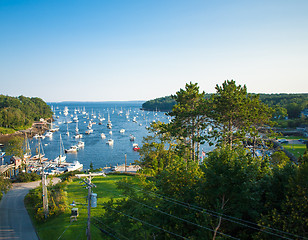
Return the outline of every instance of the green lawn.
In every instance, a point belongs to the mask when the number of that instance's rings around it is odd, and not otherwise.
[[[306,145],[304,144],[282,144],[282,145],[286,150],[290,152],[297,158],[302,155],[303,155],[306,149]]]
[[[276,138],[281,139],[296,140],[303,139],[304,140],[308,140],[308,138],[307,138],[300,136],[280,136]]]
[[[81,203],[76,206],[79,210],[79,216],[77,221],[70,223],[70,210],[66,213],[50,219],[45,223],[36,223],[34,222],[39,236],[41,240],[52,240],[61,238],[59,239],[72,240],[82,240],[86,239],[87,217],[87,206],[86,199],[88,191],[82,184],[80,179],[74,179],[74,182],[69,183],[67,191],[68,195],[68,203],[76,202]],[[124,178],[132,178],[138,182],[138,178],[133,176],[117,175],[107,175],[107,177],[94,177],[92,181],[97,187],[92,189],[94,193],[97,193],[98,208],[91,208],[91,216],[95,218],[100,216],[104,211],[100,204],[114,198],[114,199],[119,198],[119,194],[121,194],[116,188],[116,182]],[[99,229],[92,224],[91,225],[91,239],[105,239]]]

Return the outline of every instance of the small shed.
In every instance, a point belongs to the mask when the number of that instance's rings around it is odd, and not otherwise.
[[[75,221],[77,221],[77,217],[79,216],[78,208],[72,208],[71,212],[70,221],[70,222]]]
[[[72,208],[71,212],[71,216],[77,217],[78,216],[79,216],[78,208]]]
[[[12,156],[14,157],[11,157],[10,162],[11,164],[15,164],[15,167],[19,167],[22,163],[22,159],[16,156]]]

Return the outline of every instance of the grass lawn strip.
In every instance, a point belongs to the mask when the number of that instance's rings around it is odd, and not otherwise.
[[[60,239],[73,240],[79,239],[82,240],[86,239],[87,217],[87,197],[88,191],[82,183],[80,183],[81,180],[76,178],[68,184],[67,190],[68,196],[68,203],[70,204],[74,201],[82,204],[76,204],[79,212],[78,220],[71,223],[70,220],[72,205],[67,212],[56,217],[52,217],[43,223],[39,223],[33,220],[33,210],[32,213],[32,219],[39,236],[41,240],[51,240],[58,239],[61,235]],[[117,175],[107,175],[107,177],[98,176],[93,178],[92,181],[97,187],[92,189],[93,192],[97,194],[97,208],[91,208],[91,217],[100,217],[104,213],[101,204],[111,199],[112,198],[117,199],[121,193],[116,187],[116,182],[124,178],[132,178],[138,182],[138,178],[133,176]],[[105,239],[100,230],[91,223],[91,239]]]
[[[304,144],[282,144],[282,145],[286,150],[290,152],[297,158],[302,155],[303,155],[306,149],[306,145]]]

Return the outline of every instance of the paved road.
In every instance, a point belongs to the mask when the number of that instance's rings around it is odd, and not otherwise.
[[[3,197],[0,203],[0,240],[18,239],[25,240],[37,240],[39,239],[36,233],[26,209],[24,205],[24,198],[30,189],[37,187],[40,183],[40,181],[29,183],[21,183],[13,184],[13,188],[6,194]],[[53,183],[57,182],[61,179],[53,179]]]

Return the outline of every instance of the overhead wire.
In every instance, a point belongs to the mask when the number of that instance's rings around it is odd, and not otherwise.
[[[273,228],[262,225],[245,220],[241,219],[221,213],[220,213],[200,207],[193,204],[186,203],[157,193],[150,191],[142,190],[137,188],[133,188],[139,191],[146,192],[154,195],[158,195],[159,196],[165,200],[175,204],[183,206],[190,209],[211,215],[215,217],[220,217],[225,220],[244,226],[255,230],[270,234],[279,237],[290,240],[291,238],[286,237],[272,232],[267,231],[260,228],[265,228],[274,231],[294,237],[300,238],[303,239],[308,239],[305,237],[294,234],[286,232]],[[258,227],[255,227],[247,225],[248,224],[254,225]],[[239,222],[235,221],[236,220],[241,221],[243,222]]]
[[[150,191],[143,190],[135,187],[131,187],[139,191],[140,191],[159,196],[164,200],[190,209],[216,217],[220,217],[225,220],[253,229],[259,231],[275,236],[286,239],[291,240],[293,240],[291,238],[277,234],[278,233],[268,231],[261,228],[266,228],[266,229],[278,232],[281,234],[283,234],[303,239],[308,239],[305,237],[294,234],[286,232],[273,228],[265,226],[245,220],[241,219],[231,216],[213,211],[191,204],[180,201],[154,192]],[[250,224],[255,226],[246,225]],[[253,227],[256,226],[258,227]]]
[[[109,229],[113,231],[117,234],[123,238],[127,239],[128,240],[130,239],[128,238],[123,235],[119,233],[115,230],[106,224],[102,222],[102,221],[95,217],[91,217],[94,219],[98,222],[102,224]]]
[[[107,231],[106,230],[101,228],[96,224],[92,222],[93,225],[101,231],[109,235],[118,240],[122,240],[118,238],[111,233]]]
[[[173,235],[179,237],[183,239],[187,239],[187,240],[189,239],[180,235],[167,230],[152,224],[142,220],[129,215],[117,210],[116,209],[105,206],[105,208],[107,208],[118,213],[122,213],[121,214],[130,218],[134,220],[138,221],[155,228],[163,231]]]
[[[155,211],[157,211],[161,213],[177,219],[178,220],[188,223],[201,228],[208,230],[212,232],[216,232],[214,230],[208,227],[204,226],[201,225],[179,217],[163,211],[157,208],[155,208],[146,204],[140,202],[134,199],[130,198],[127,199],[130,201],[132,201],[139,204],[151,209]],[[230,235],[223,233],[219,231],[216,231],[217,233],[221,235],[229,238],[238,240],[240,238],[236,238]],[[117,195],[125,197],[124,195],[120,194]]]

